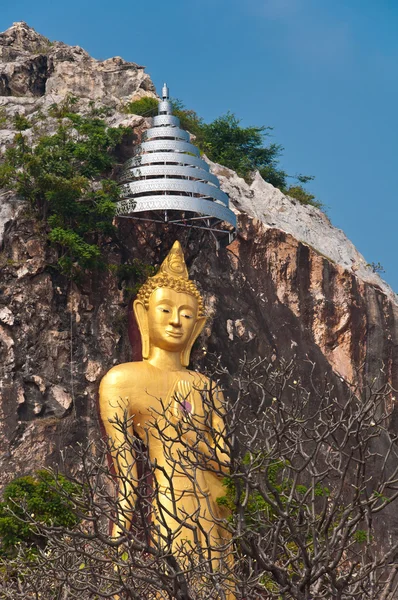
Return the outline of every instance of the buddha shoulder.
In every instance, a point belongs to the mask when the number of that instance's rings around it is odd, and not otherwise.
[[[122,386],[126,386],[131,387],[133,381],[138,382],[141,377],[145,376],[147,369],[147,365],[143,361],[133,362],[123,363],[115,366],[108,371],[106,375],[101,379],[100,390],[108,389],[113,387],[118,388]]]

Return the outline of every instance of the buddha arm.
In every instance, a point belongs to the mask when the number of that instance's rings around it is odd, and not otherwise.
[[[216,389],[213,393],[213,402],[214,406],[211,418],[211,429],[209,433],[207,442],[200,442],[207,448],[203,448],[203,452],[212,468],[219,472],[218,475],[225,475],[229,473],[230,458],[228,452],[226,441],[226,435],[225,424],[223,416],[224,397],[220,390]]]
[[[136,496],[136,491],[138,484],[137,462],[133,448],[126,435],[132,427],[128,401],[125,394],[116,369],[111,370],[101,381],[99,394],[100,414],[108,439],[111,454],[119,487],[118,498],[117,502],[118,506],[117,522],[112,525],[112,536],[124,535],[130,529]]]
[[[183,436],[191,446],[193,446],[217,475],[225,475],[229,473],[229,467],[230,461],[226,441],[225,425],[223,417],[223,410],[224,400],[222,392],[216,389],[212,393],[211,403],[213,404],[210,427],[204,426],[201,418],[196,419],[194,414],[192,420],[188,420]],[[194,393],[199,394],[199,398],[201,393],[196,390]]]

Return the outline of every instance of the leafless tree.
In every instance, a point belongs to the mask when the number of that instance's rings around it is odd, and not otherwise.
[[[178,458],[170,451],[166,459],[177,469],[184,470],[194,493],[199,493],[196,474],[202,469],[225,482],[217,503],[224,509],[223,515],[208,514],[225,533],[222,544],[215,546],[198,514],[185,514],[178,510],[178,493],[174,490],[173,477],[169,477],[170,505],[163,507],[157,486],[158,466],[150,462],[144,441],[134,434],[127,416],[116,424],[124,436],[125,446],[117,450],[118,459],[125,461],[126,455],[133,457],[129,477],[117,475],[108,462],[109,447],[105,444],[78,448],[80,469],[67,477],[77,485],[80,493],[68,498],[81,522],[71,530],[42,523],[27,513],[25,519],[47,543],[33,553],[25,546],[1,564],[0,597],[7,599],[95,599],[100,598],[206,600],[214,599],[323,600],[392,600],[398,596],[397,560],[398,542],[379,539],[378,519],[383,510],[387,513],[398,498],[398,468],[396,439],[387,429],[395,392],[386,384],[376,386],[376,381],[361,390],[346,383],[343,394],[326,381],[303,388],[291,362],[270,363],[265,360],[243,360],[238,374],[232,376],[217,362],[214,371],[215,385],[201,394],[207,414],[218,412],[225,424],[223,431],[202,430],[192,414],[185,412],[180,421],[169,421],[164,410],[155,424],[159,438],[167,441],[165,448],[171,448],[170,429],[178,440],[188,439]],[[120,523],[121,510],[134,516],[132,528],[120,528],[119,536],[110,536],[110,523]],[[237,393],[223,405],[214,400],[221,381]],[[177,526],[173,532],[157,525],[171,511]],[[182,544],[177,527],[192,529],[194,543]],[[59,471],[65,472],[72,461],[68,450]],[[159,511],[157,522],[150,517],[155,503]],[[188,430],[195,432],[194,443],[182,434]],[[123,509],[117,499],[117,490],[124,492]]]

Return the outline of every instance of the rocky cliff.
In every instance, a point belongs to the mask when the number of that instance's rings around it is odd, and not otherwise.
[[[251,186],[221,165],[212,165],[239,216],[239,236],[228,248],[217,251],[207,235],[172,229],[146,228],[126,220],[117,224],[131,256],[155,265],[162,260],[175,238],[179,238],[185,249],[191,273],[203,290],[209,321],[193,359],[198,366],[206,363],[206,352],[222,353],[224,363],[233,371],[241,355],[297,358],[297,369],[305,385],[308,375],[305,357],[316,363],[318,377],[328,376],[338,389],[344,379],[356,381],[385,378],[398,388],[398,307],[396,296],[386,284],[366,266],[366,262],[343,233],[332,226],[326,216],[314,207],[305,207],[287,197],[257,176]],[[1,372],[0,405],[0,463],[1,483],[57,460],[63,447],[98,436],[97,392],[100,379],[113,364],[131,360],[132,352],[129,340],[129,310],[131,295],[112,273],[90,278],[78,286],[48,268],[55,260],[55,249],[47,244],[41,226],[12,192],[1,190],[0,231],[4,236],[0,262],[0,350]],[[117,58],[97,62],[80,48],[48,40],[23,23],[17,23],[0,36],[0,109],[7,118],[16,113],[32,116],[71,93],[79,97],[82,111],[94,100],[110,107],[109,123],[129,125],[138,132],[148,125],[144,118],[119,112],[125,102],[135,97],[155,94],[154,86],[142,67]],[[16,132],[6,125],[0,132],[0,142],[3,148],[12,140]],[[389,425],[398,430],[396,409]],[[121,162],[131,153],[133,147],[124,147]],[[113,262],[121,262],[121,256],[114,254]]]

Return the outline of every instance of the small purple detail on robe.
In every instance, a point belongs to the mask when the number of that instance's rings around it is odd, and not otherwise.
[[[185,400],[180,403],[180,405],[181,409],[189,413],[193,412],[192,411],[192,406],[190,402],[186,400]]]

